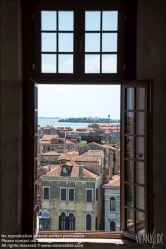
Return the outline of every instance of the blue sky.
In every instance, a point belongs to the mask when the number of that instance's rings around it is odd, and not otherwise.
[[[109,114],[111,118],[116,119],[120,119],[120,85],[73,85],[67,84],[69,85],[38,85],[38,117],[58,117],[62,118],[77,117],[100,117],[107,118]]]

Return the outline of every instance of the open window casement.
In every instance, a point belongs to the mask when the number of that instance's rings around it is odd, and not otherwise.
[[[152,144],[152,91],[151,80],[145,80],[141,81],[124,82],[121,89],[121,234],[130,238],[136,239],[136,234],[147,234],[153,232],[152,217],[152,152],[151,148]]]

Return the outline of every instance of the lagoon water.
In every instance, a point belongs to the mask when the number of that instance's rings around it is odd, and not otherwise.
[[[75,130],[75,129],[79,128],[83,128],[88,126],[90,124],[88,123],[80,123],[64,122],[58,122],[59,119],[53,118],[38,118],[38,125],[42,126],[46,126],[48,125],[56,127],[70,127]]]

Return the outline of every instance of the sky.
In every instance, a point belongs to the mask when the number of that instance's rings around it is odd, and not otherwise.
[[[120,85],[70,85],[72,84],[64,85],[42,85],[38,84],[38,117],[58,117],[62,118],[77,117],[95,117],[108,118],[108,114],[113,119],[120,119]]]
[[[96,117],[107,118],[109,114],[111,119],[120,119],[120,86],[114,85],[45,85],[39,85],[38,88],[39,117],[58,117],[62,118],[77,117]],[[57,73],[56,71],[57,55],[58,57],[58,73],[73,73],[73,54],[65,54],[65,52],[74,52],[74,39],[73,35],[74,11],[58,11],[58,18],[59,22],[58,27],[58,42],[59,44],[57,49],[57,11],[42,11],[41,16],[42,23],[41,28],[41,38],[42,36],[41,52],[45,52],[42,56],[42,62],[41,69],[43,73]],[[100,31],[101,11],[85,11],[85,73],[99,73],[100,71],[100,50],[100,33],[92,33],[89,31]],[[115,52],[115,54],[102,54],[102,73],[117,73],[117,67],[117,29],[118,11],[102,11],[102,31],[107,31],[107,33],[102,33],[102,52]],[[63,54],[49,54],[46,52],[52,52],[56,53],[58,48],[58,52],[63,52]],[[86,52],[96,52],[96,54],[86,54]],[[63,33],[63,31],[70,31],[70,33]],[[108,33],[108,31],[115,31],[115,33]]]

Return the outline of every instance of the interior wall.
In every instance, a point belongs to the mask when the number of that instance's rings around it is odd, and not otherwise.
[[[1,234],[19,234],[21,227],[21,183],[22,139],[22,102],[21,63],[21,44],[20,1],[0,1],[1,42],[1,93],[1,155],[1,163]]]
[[[165,183],[166,169],[165,161],[166,139],[166,131],[165,127],[166,121],[166,24],[166,1],[139,1],[138,3],[137,50],[137,79],[145,79],[154,78],[153,112],[153,190],[155,198],[154,199],[154,227],[156,233],[162,233],[166,234],[166,217],[165,213],[166,205],[166,187]],[[157,248],[163,248],[162,245],[157,245]],[[164,240],[166,244],[166,236],[163,236]]]

